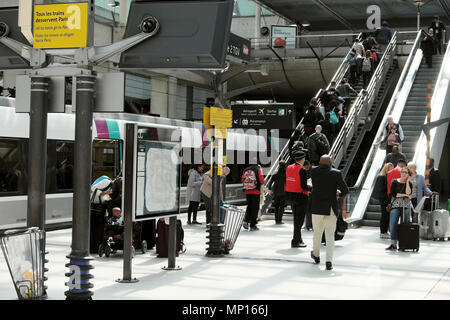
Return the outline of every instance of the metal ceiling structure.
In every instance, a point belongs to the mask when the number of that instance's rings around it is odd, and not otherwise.
[[[388,20],[390,27],[396,28],[414,28],[417,24],[417,7],[414,0],[301,0],[253,0],[263,6],[271,10],[282,16],[288,20],[299,25],[307,23],[311,24],[305,28],[310,31],[319,31],[342,30],[362,31],[368,29],[367,21],[371,18],[374,6],[378,6],[380,14],[380,21]],[[420,7],[421,25],[430,25],[434,15],[439,15],[442,21],[446,24],[450,24],[450,5],[449,0],[422,0],[423,5]]]

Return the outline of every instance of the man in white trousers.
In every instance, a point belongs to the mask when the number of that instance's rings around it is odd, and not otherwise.
[[[332,263],[334,251],[334,237],[336,228],[337,218],[339,212],[338,208],[337,191],[339,188],[341,197],[345,197],[349,190],[343,178],[340,170],[332,168],[332,158],[328,155],[323,155],[320,159],[319,166],[315,167],[311,170],[311,177],[313,188],[311,195],[312,199],[311,204],[312,221],[314,233],[313,242],[313,251],[311,251],[311,257],[316,264],[320,263],[320,249],[323,232],[325,231],[326,249],[326,270],[332,270]]]

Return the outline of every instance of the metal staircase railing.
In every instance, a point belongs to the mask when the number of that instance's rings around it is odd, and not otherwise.
[[[385,151],[378,148],[379,141],[383,139],[384,133],[384,129],[387,123],[387,119],[388,115],[393,115],[394,121],[398,121],[403,110],[416,73],[421,63],[422,54],[415,56],[420,47],[421,42],[423,35],[423,31],[418,31],[413,45],[389,104],[386,110],[374,140],[375,142],[372,146],[367,156],[362,169],[354,186],[350,187],[350,191],[347,195],[344,201],[345,205],[344,215],[348,223],[356,223],[362,220],[367,206],[370,200],[375,181],[385,157]]]
[[[264,184],[263,185],[263,191],[265,196],[265,200],[259,213],[261,215],[265,214],[272,200],[272,198],[267,187],[272,183],[273,177],[278,167],[279,161],[283,160],[288,163],[290,161],[289,144],[290,140],[297,134],[299,133],[301,138],[305,136],[303,121],[303,118],[302,118],[295,129],[290,138],[271,167],[269,171],[266,175]],[[335,82],[339,85],[349,70],[349,64],[346,60],[351,51],[351,47],[350,49],[340,65],[337,70],[333,77],[327,86],[325,90],[329,89],[331,82]],[[317,101],[316,107],[320,107],[321,103],[319,98],[322,93],[325,89],[319,89],[314,97]],[[361,32],[356,38],[361,39],[362,35]]]

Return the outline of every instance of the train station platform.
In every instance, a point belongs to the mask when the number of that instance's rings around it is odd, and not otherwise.
[[[176,259],[176,264],[183,268],[179,271],[167,271],[160,269],[167,265],[167,259],[157,257],[154,249],[144,254],[138,252],[133,260],[133,274],[140,282],[129,284],[118,283],[114,280],[122,277],[123,264],[121,251],[109,258],[94,256],[93,267],[94,300],[298,300],[313,299],[377,300],[392,299],[419,300],[450,299],[450,242],[421,241],[419,253],[385,252],[390,240],[380,240],[378,228],[366,227],[347,230],[344,240],[336,242],[334,265],[333,271],[325,271],[325,247],[321,252],[321,264],[315,265],[310,257],[313,232],[302,230],[306,248],[290,248],[292,233],[292,216],[286,215],[284,225],[275,225],[272,216],[264,216],[259,225],[260,231],[252,232],[242,229],[235,246],[228,256],[217,258],[206,257],[206,229],[204,221],[204,212],[199,212],[199,220],[203,225],[186,225],[186,214],[181,215],[184,227],[187,251]],[[64,284],[68,279],[63,275],[69,270],[65,267],[71,244],[71,229],[47,232],[48,265],[48,300],[64,300],[67,288]],[[0,300],[17,299],[4,257],[0,255]]]

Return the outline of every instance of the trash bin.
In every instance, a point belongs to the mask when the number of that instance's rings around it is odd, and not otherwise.
[[[224,241],[223,239],[224,245],[225,253],[227,253],[233,249],[238,236],[242,226],[245,215],[245,211],[240,209],[236,206],[225,204],[220,209],[225,211],[224,224]]]
[[[14,230],[7,230],[0,239],[3,253],[8,266],[13,283],[19,299],[24,300],[28,300],[43,299],[45,295],[43,272],[44,274],[43,259],[44,255],[40,245],[44,243],[45,231],[41,231],[36,226],[28,229]]]

